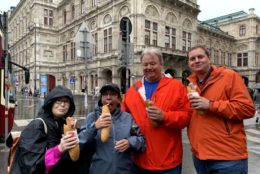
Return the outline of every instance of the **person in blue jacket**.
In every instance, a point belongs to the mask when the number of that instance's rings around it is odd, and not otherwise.
[[[95,108],[95,111],[87,115],[86,120],[84,127],[80,132],[79,135],[81,150],[85,148],[88,149],[88,145],[93,143],[95,148],[95,152],[92,158],[89,173],[92,174],[132,174],[131,168],[133,164],[131,158],[131,153],[141,153],[145,148],[145,140],[138,127],[129,113],[123,112],[120,108],[121,95],[118,86],[115,84],[111,83],[103,86],[100,90],[101,95],[98,104]],[[101,141],[100,133],[102,128],[109,127],[107,126],[112,126],[110,131],[109,140],[105,142]],[[101,116],[101,109],[103,104],[108,104],[111,115]]]

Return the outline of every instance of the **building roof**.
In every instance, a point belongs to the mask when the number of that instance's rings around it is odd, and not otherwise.
[[[217,23],[220,23],[228,21],[235,19],[242,18],[247,16],[249,15],[245,12],[243,11],[239,11],[237,12],[221,16],[207,20],[206,20],[202,22],[207,23],[213,25],[217,25]]]
[[[198,26],[208,30],[212,32],[213,32],[224,35],[228,37],[232,37],[232,36],[228,34],[228,33],[222,30],[218,27],[210,24],[203,21],[202,23],[202,21],[198,21]]]

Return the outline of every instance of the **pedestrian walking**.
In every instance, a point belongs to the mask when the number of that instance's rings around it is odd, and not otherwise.
[[[32,91],[30,87],[29,88],[29,96],[32,96]]]
[[[139,127],[135,123],[133,119],[129,113],[123,112],[120,108],[121,96],[119,88],[116,84],[111,83],[103,86],[100,90],[101,95],[98,104],[95,109],[95,111],[90,113],[86,118],[86,122],[79,135],[81,148],[82,152],[85,148],[89,149],[89,146],[93,145],[95,150],[91,163],[90,170],[90,174],[134,174],[131,169],[132,164],[131,153],[141,153],[145,148],[145,142],[144,138],[140,132]],[[109,128],[110,132],[108,133],[107,140],[103,139],[102,133],[103,135],[102,129],[106,129]],[[105,114],[101,112],[103,105],[107,105],[110,113]],[[81,166],[82,168],[87,167],[85,166]]]
[[[77,167],[77,162],[73,162],[70,158],[68,150],[74,148],[78,143],[77,133],[75,131],[71,131],[64,135],[63,134],[63,126],[65,123],[65,117],[72,116],[75,110],[75,106],[72,94],[70,90],[62,86],[57,86],[48,94],[40,111],[39,112],[37,117],[42,119],[43,121],[36,119],[30,122],[24,130],[22,131],[19,142],[14,158],[11,169],[11,174],[59,174],[57,173],[67,174],[76,173]],[[44,123],[47,127],[47,130],[45,130]]]
[[[256,112],[256,123],[260,122],[259,121],[260,109],[260,89],[257,89],[256,93],[255,93],[253,98],[254,100],[255,106],[257,111]]]
[[[240,75],[232,70],[225,67],[217,67],[211,64],[211,59],[207,50],[201,46],[197,46],[190,49],[187,54],[188,58],[188,65],[192,72],[188,79],[196,88],[199,95],[189,95],[189,99],[192,107],[194,110],[188,129],[188,136],[191,144],[193,156],[193,161],[198,174],[224,174],[244,174],[248,173],[248,156],[246,138],[243,122],[243,120],[254,116],[255,110],[254,106],[247,89]]]
[[[143,50],[141,57],[141,61],[144,77],[132,85],[128,90],[123,101],[122,106],[123,109],[131,114],[144,135],[146,140],[147,147],[144,153],[135,154],[133,155],[135,174],[161,174],[166,173],[177,174],[181,174],[182,168],[182,158],[183,152],[181,131],[188,125],[191,116],[190,109],[190,105],[186,95],[186,88],[181,82],[171,77],[167,77],[163,72],[163,58],[161,52],[155,48],[147,48]]]

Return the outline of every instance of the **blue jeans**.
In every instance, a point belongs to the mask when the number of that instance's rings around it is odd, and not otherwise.
[[[247,174],[248,172],[248,161],[247,159],[241,160],[200,160],[195,157],[193,157],[193,162],[197,172],[197,174]]]
[[[182,166],[181,164],[178,166],[174,168],[166,170],[154,171],[144,169],[140,168],[136,165],[134,163],[133,168],[133,174],[181,174],[182,170]]]

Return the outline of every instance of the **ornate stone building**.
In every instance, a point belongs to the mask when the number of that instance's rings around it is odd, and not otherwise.
[[[54,86],[59,84],[64,85],[71,89],[74,93],[79,94],[87,87],[89,95],[96,87],[108,82],[113,82],[118,84],[124,91],[126,84],[126,77],[131,83],[142,76],[142,69],[140,63],[140,55],[143,48],[150,46],[158,47],[163,53],[165,65],[165,70],[170,69],[174,71],[176,78],[180,79],[189,72],[186,63],[186,51],[191,47],[198,44],[205,45],[210,50],[214,63],[235,67],[236,54],[236,38],[224,32],[210,23],[204,23],[197,21],[197,16],[199,12],[199,7],[196,0],[91,0],[21,0],[14,11],[12,11],[9,17],[9,27],[10,35],[9,40],[12,60],[29,68],[31,73],[31,80],[29,85],[32,89],[39,89],[42,94],[51,90]],[[92,34],[95,44],[91,49],[92,54],[91,58],[86,61],[83,55],[77,54],[77,43],[75,43],[75,37],[83,24],[87,24],[88,32]],[[125,51],[122,51],[124,46],[120,29],[120,22],[123,17],[127,17],[131,20],[132,30],[130,36],[130,40],[127,64],[125,62]],[[23,78],[23,72],[18,69],[15,69],[19,83],[19,88],[24,87]]]
[[[233,36],[235,40],[234,40],[232,44],[234,49],[232,61],[230,66],[249,79],[249,83],[250,87],[254,87],[254,83],[260,83],[260,24],[260,19],[254,12],[254,8],[250,8],[248,13],[241,11],[211,19],[203,22],[216,27],[229,34]],[[227,45],[223,47],[231,47]]]

